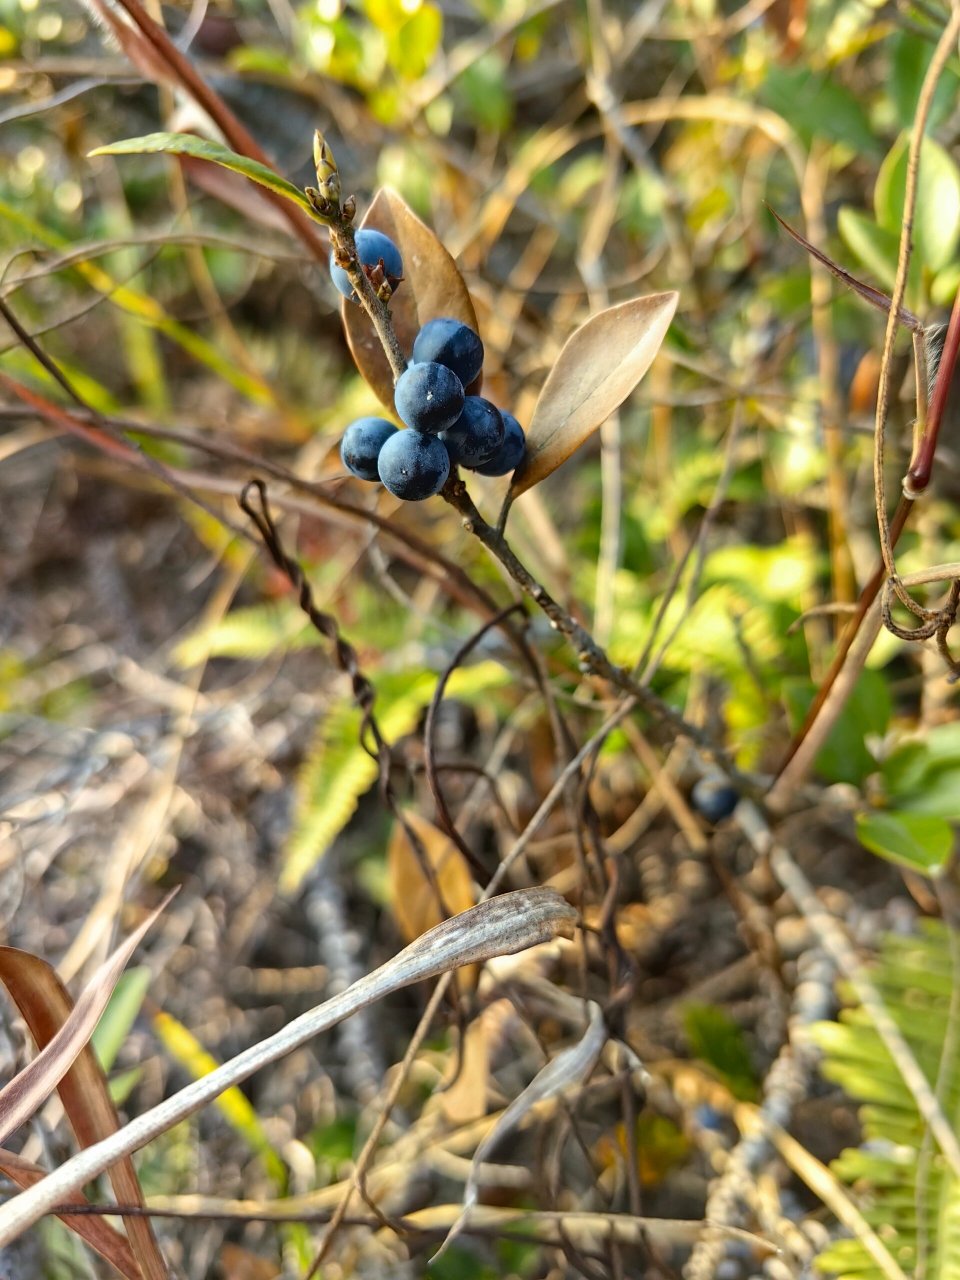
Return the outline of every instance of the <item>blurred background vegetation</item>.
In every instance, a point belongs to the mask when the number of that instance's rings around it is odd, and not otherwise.
[[[510,585],[440,500],[405,507],[344,475],[336,448],[345,423],[378,405],[349,362],[330,279],[251,186],[165,156],[87,159],[94,146],[159,129],[208,132],[209,122],[173,79],[146,62],[114,11],[54,0],[0,0],[0,291],[68,380],[83,406],[3,327],[0,372],[88,423],[99,417],[181,478],[178,490],[75,437],[4,384],[0,413],[0,796],[2,941],[41,954],[73,986],[109,949],[114,929],[176,882],[182,891],[111,1005],[101,1060],[130,1115],[379,962],[432,921],[428,905],[403,913],[423,876],[379,799],[349,689],[280,576],[242,535],[234,496],[256,467],[206,456],[201,442],[242,448],[303,483],[275,482],[285,536],[375,683],[398,793],[428,824],[436,815],[423,776],[422,719],[441,672],[481,621],[469,584],[423,569],[432,547],[503,603]],[[939,0],[643,0],[389,0],[217,3],[149,7],[289,179],[310,182],[312,130],[321,128],[362,211],[379,185],[392,185],[453,252],[472,291],[486,348],[485,393],[524,422],[566,336],[593,310],[640,293],[679,289],[681,302],[662,354],[639,390],[592,443],[515,506],[509,532],[517,553],[609,650],[763,781],[776,773],[877,556],[872,438],[884,321],[780,231],[768,205],[861,279],[890,293],[896,272],[909,136],[924,75],[949,13]],[[637,1212],[696,1220],[738,1137],[735,1106],[763,1099],[818,938],[730,825],[713,831],[688,808],[692,759],[656,726],[629,720],[606,740],[588,777],[534,840],[519,879],[555,883],[599,920],[598,866],[617,866],[616,936],[635,967],[623,1028],[659,1084],[631,1113],[606,1076],[497,1152],[538,1176],[489,1190],[493,1205]],[[940,655],[884,631],[780,833],[867,957],[883,952],[878,980],[953,1116],[960,1089],[954,1008],[953,825],[960,817],[960,726]],[[372,1119],[383,1074],[400,1059],[424,1000],[418,992],[254,1080],[248,1091],[152,1144],[138,1166],[146,1195],[185,1213],[213,1202],[308,1193],[328,1212]],[[904,1274],[955,1275],[957,1180],[929,1150],[924,1125],[862,1009],[817,1030],[829,1069],[806,1069],[786,1122],[808,1156],[835,1166]],[[323,1275],[558,1276],[585,1274],[768,1276],[806,1275],[819,1251],[836,1274],[874,1275],[871,1251],[778,1147],[766,1148],[729,1218],[782,1243],[772,1264],[741,1244],[692,1263],[689,1245],[561,1247],[466,1236],[432,1269],[434,1237],[345,1228]],[[388,1205],[397,1214],[458,1199],[472,1123],[516,1095],[565,1032],[541,1007],[522,1016],[498,986],[468,992],[442,1013],[412,1072],[381,1156],[405,1133],[421,1140]],[[546,706],[512,650],[493,632],[451,680],[438,737],[448,798],[471,845],[492,869],[554,783],[557,763]],[[940,80],[922,153],[907,304],[927,323],[943,322],[960,282],[959,62],[954,51]],[[178,1220],[156,1228],[169,1257],[186,1277],[304,1275],[321,1228]],[[902,573],[960,558],[956,432],[946,429],[932,486],[897,549]],[[529,627],[573,739],[585,742],[611,708],[543,621]],[[896,351],[887,487],[894,494],[910,457],[914,380],[906,341]],[[602,998],[612,981],[595,939],[584,954],[543,960],[555,984]],[[48,1224],[38,1244],[43,1275],[90,1275],[96,1264],[63,1225]],[[48,1103],[24,1148],[53,1161],[70,1148],[61,1115]],[[469,490],[491,520],[503,486],[475,477]],[[449,891],[462,907],[474,890],[448,847]],[[813,1022],[834,1016],[828,973]],[[22,1043],[8,1036],[2,1047],[12,1070]]]

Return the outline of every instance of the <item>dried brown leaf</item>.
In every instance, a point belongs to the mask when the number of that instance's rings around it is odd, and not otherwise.
[[[120,1274],[131,1280],[142,1280],[143,1273],[134,1256],[128,1241],[105,1220],[97,1216],[86,1217],[70,1215],[59,1215],[64,1222],[92,1249],[113,1265]],[[42,1181],[46,1174],[46,1170],[0,1147],[0,1171],[19,1187],[24,1189]],[[80,1192],[67,1195],[62,1203],[81,1205],[89,1203]]]
[[[418,331],[428,320],[443,316],[455,317],[477,330],[477,319],[468,289],[452,257],[432,230],[423,223],[396,192],[389,188],[381,188],[376,194],[360,225],[380,230],[398,245],[404,265],[404,279],[390,303],[391,317],[402,349],[409,355]],[[346,338],[358,370],[384,405],[393,410],[393,375],[371,322],[361,307],[344,298],[342,316]]]
[[[0,1091],[0,1139],[1,1143],[41,1106],[56,1087],[73,1130],[83,1148],[92,1145],[119,1129],[119,1121],[109,1093],[106,1077],[88,1042],[122,972],[139,942],[169,901],[169,897],[99,967],[75,1004],[53,968],[40,958],[14,948],[0,946],[0,977],[28,1026],[40,1051],[34,1060]],[[126,1224],[134,1254],[140,1265],[140,1275],[151,1280],[165,1280],[168,1273],[148,1219],[130,1218]],[[132,1162],[126,1158],[109,1171],[116,1195],[122,1203],[143,1204],[142,1194]]]
[[[414,811],[407,811],[403,818],[420,841],[432,878],[428,877],[402,823],[395,823],[388,850],[388,871],[391,899],[397,924],[406,941],[411,942],[445,918],[436,897],[438,888],[447,914],[456,914],[474,905],[475,896],[471,874],[463,856],[447,835]]]
[[[679,296],[675,291],[635,298],[600,312],[575,331],[565,344],[541,391],[527,434],[527,451],[513,478],[509,497],[515,498],[553,472],[621,405],[650,367],[661,346],[675,312]]]
[[[387,963],[275,1032],[127,1123],[124,1128],[68,1159],[39,1183],[0,1204],[0,1245],[11,1242],[62,1201],[64,1197],[222,1094],[226,1090],[365,1007],[409,985],[470,964],[482,963],[497,956],[512,955],[560,936],[571,936],[580,914],[552,888],[534,887],[498,895],[444,922],[417,939]]]

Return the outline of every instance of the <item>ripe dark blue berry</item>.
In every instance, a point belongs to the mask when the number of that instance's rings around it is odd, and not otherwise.
[[[732,814],[740,798],[734,787],[722,777],[705,774],[694,786],[691,793],[692,806],[709,822],[718,823]]]
[[[427,322],[419,332],[413,346],[413,362],[436,362],[452,370],[466,387],[477,377],[482,367],[484,355],[484,347],[479,335],[467,325],[451,317],[440,317]]]
[[[383,233],[372,229],[361,229],[356,233],[355,242],[359,259],[366,269],[368,275],[382,263],[384,275],[394,291],[403,276],[403,263],[399,250],[392,240]],[[330,273],[334,284],[340,293],[347,298],[354,298],[354,290],[346,270],[337,264],[331,251],[330,262]]]
[[[525,438],[523,430],[516,418],[507,411],[501,411],[505,429],[503,442],[493,457],[487,462],[475,468],[478,473],[487,476],[502,476],[514,471],[522,459],[525,451]]]
[[[382,446],[398,429],[394,424],[380,417],[363,417],[350,424],[345,430],[341,443],[341,458],[345,467],[358,478],[368,481],[377,481],[379,477],[377,460]]]
[[[410,501],[420,501],[438,493],[447,480],[450,469],[450,459],[445,446],[438,437],[413,430],[404,430],[390,437],[381,449],[378,460],[379,477],[386,488],[396,497]]]
[[[434,435],[453,425],[460,416],[464,406],[464,392],[462,383],[455,373],[442,364],[429,362],[411,364],[397,381],[395,388],[395,407],[400,418],[409,428]]]
[[[466,468],[474,468],[490,460],[499,449],[504,439],[504,422],[501,413],[490,401],[478,396],[466,396],[462,413],[456,422],[442,433],[442,439],[449,449],[453,460]]]

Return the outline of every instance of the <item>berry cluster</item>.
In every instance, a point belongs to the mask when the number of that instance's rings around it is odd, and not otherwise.
[[[455,465],[489,476],[503,476],[516,469],[526,449],[523,429],[512,414],[498,409],[488,399],[464,391],[479,377],[485,355],[481,339],[469,326],[453,318],[441,317],[424,324],[413,343],[412,362],[395,384],[395,409],[408,430],[399,430],[385,418],[364,417],[347,426],[341,445],[341,458],[346,468],[361,480],[380,481],[396,497],[413,502],[438,494]],[[394,243],[381,232],[362,230],[355,236],[358,256],[373,285],[386,279],[394,290],[402,277],[402,259]],[[353,297],[353,289],[345,270],[332,262],[331,271],[335,285],[344,296]]]

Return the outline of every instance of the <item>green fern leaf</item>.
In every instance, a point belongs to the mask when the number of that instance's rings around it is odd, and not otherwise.
[[[279,882],[281,892],[293,894],[355,813],[361,796],[377,781],[378,765],[360,744],[361,712],[348,697],[330,709],[320,724],[297,782],[297,800],[293,829],[285,851]],[[413,675],[389,675],[378,680],[376,710],[381,733],[389,743],[413,731],[436,688],[437,676],[429,671]],[[449,694],[469,699],[511,679],[508,672],[497,663],[490,661],[456,671],[448,684]]]
[[[907,1275],[917,1274],[922,1261],[925,1280],[953,1280],[960,1275],[960,1184],[933,1148],[922,1158],[931,1143],[915,1102],[865,1010],[856,1006],[842,1011],[839,1021],[813,1027],[813,1036],[824,1053],[823,1074],[862,1102],[860,1117],[866,1145],[844,1151],[831,1165],[835,1175],[858,1193],[864,1218],[875,1227],[892,1257]],[[873,977],[888,1009],[903,1032],[931,1085],[938,1085],[945,1115],[960,1118],[960,1040],[951,1024],[954,973],[950,938],[943,922],[928,921],[919,936],[886,938]],[[883,1280],[881,1268],[858,1238],[834,1241],[817,1258],[818,1269],[846,1280]],[[940,1062],[951,1044],[949,1061]]]
[[[248,659],[263,659],[277,652],[319,645],[325,643],[313,628],[294,601],[282,601],[236,609],[211,625],[205,625],[189,633],[174,649],[173,657],[177,664],[186,668],[213,657],[226,657]]]

